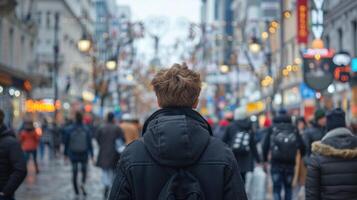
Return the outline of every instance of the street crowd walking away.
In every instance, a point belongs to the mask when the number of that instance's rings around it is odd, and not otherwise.
[[[20,144],[16,137],[14,132],[4,124],[4,120],[5,116],[3,111],[0,108],[0,200],[14,200],[14,194],[17,189],[23,181],[25,179],[27,171],[26,167],[26,163],[22,149]]]
[[[114,113],[108,112],[105,121],[94,124],[80,112],[75,112],[73,121],[67,117],[62,127],[43,120],[42,126],[27,116],[17,134],[4,124],[4,114],[0,109],[0,200],[14,200],[16,190],[25,178],[28,169],[32,176],[41,176],[41,165],[47,154],[49,160],[59,159],[63,156],[71,162],[71,181],[75,197],[85,196],[94,191],[88,190],[89,165],[92,163],[101,169],[101,180],[103,187],[102,197],[109,200],[128,199],[215,199],[245,199],[260,200],[264,199],[285,200],[337,200],[344,199],[357,200],[357,119],[351,119],[351,126],[347,127],[345,112],[338,108],[327,111],[323,109],[316,109],[312,121],[307,121],[302,117],[293,117],[284,109],[280,109],[274,116],[272,122],[268,117],[260,130],[243,109],[239,108],[223,117],[216,126],[212,119],[204,117],[194,110],[198,106],[201,87],[200,75],[183,64],[176,64],[170,68],[162,70],[156,74],[151,83],[154,89],[160,108],[149,117],[142,127],[138,118],[129,113],[124,113],[117,119]],[[95,161],[95,148],[99,149]],[[272,193],[269,187],[272,182]],[[31,171],[33,164],[35,173]],[[97,145],[92,144],[94,139]]]

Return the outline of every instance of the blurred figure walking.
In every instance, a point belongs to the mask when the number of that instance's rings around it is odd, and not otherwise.
[[[345,115],[344,111],[340,109],[331,110],[327,115],[327,129],[328,133],[323,137],[321,141],[314,142],[312,145],[313,156],[311,157],[311,161],[308,165],[308,172],[306,184],[306,200],[338,200],[342,199],[347,200],[357,199],[357,136],[353,134],[350,130],[346,128]]]
[[[236,109],[234,116],[235,121],[228,126],[224,136],[223,135],[223,140],[232,150],[238,163],[243,180],[245,183],[247,172],[252,172],[254,168],[254,161],[260,164],[260,160],[256,145],[255,134],[253,130],[252,123],[246,115],[245,109]]]
[[[139,120],[135,118],[131,115],[127,113],[122,116],[122,120],[121,121],[120,126],[124,133],[125,143],[128,144],[132,143],[132,142],[140,137],[139,122]]]
[[[52,143],[51,139],[52,139],[51,133],[48,121],[44,118],[41,125],[42,133],[40,138],[39,151],[40,155],[40,159],[43,160],[45,156],[46,148],[47,146],[47,151],[50,159],[52,156]]]
[[[68,128],[65,140],[65,155],[69,157],[72,164],[72,180],[76,196],[79,195],[79,189],[85,197],[87,194],[85,189],[85,185],[87,176],[87,170],[88,158],[92,158],[93,161],[93,151],[90,133],[90,131],[83,123],[83,115],[79,111],[75,115],[75,123]],[[81,167],[82,177],[81,186],[79,187],[78,186],[77,180],[79,167]]]
[[[264,161],[267,161],[269,152],[271,152],[271,172],[273,184],[273,194],[275,200],[281,200],[281,192],[284,186],[285,200],[292,200],[292,183],[294,175],[294,170],[296,157],[299,150],[302,156],[305,154],[305,148],[302,137],[299,133],[297,128],[292,124],[291,116],[288,115],[286,110],[281,109],[278,114],[273,120],[273,124],[264,139],[263,144],[263,155]]]
[[[99,152],[97,162],[97,166],[102,169],[102,182],[104,185],[104,198],[107,199],[114,177],[114,171],[117,163],[120,157],[119,153],[116,149],[116,141],[119,139],[124,141],[123,132],[115,123],[114,113],[107,113],[107,119],[106,123],[100,126],[99,127],[96,132],[95,135],[96,140],[99,146]]]
[[[14,132],[7,127],[4,123],[4,119],[5,117],[4,113],[0,108],[0,200],[14,200],[14,194],[17,189],[26,177],[27,170],[26,169],[26,164],[24,156],[19,142],[16,138]]]
[[[306,147],[306,154],[304,158],[305,165],[307,165],[310,161],[311,151],[311,147],[312,143],[316,141],[320,141],[324,136],[326,133],[326,115],[324,110],[320,109],[319,109],[317,110],[316,110],[314,115],[314,119],[311,123],[312,127],[309,128],[304,132],[303,137]]]
[[[25,154],[25,158],[27,163],[29,162],[30,158],[31,157],[32,157],[35,167],[36,172],[37,174],[39,173],[39,169],[37,159],[37,149],[39,145],[40,139],[40,134],[36,132],[33,121],[29,120],[24,122],[24,127],[19,136],[20,138],[22,148]]]

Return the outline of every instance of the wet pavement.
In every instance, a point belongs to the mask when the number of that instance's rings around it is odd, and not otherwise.
[[[56,160],[39,162],[40,170],[40,174],[36,175],[36,174],[33,166],[31,162],[28,167],[29,172],[27,178],[16,193],[16,200],[79,200],[83,199],[90,200],[103,200],[103,187],[100,180],[101,174],[100,169],[94,166],[91,162],[88,167],[88,173],[87,182],[85,187],[87,192],[87,197],[80,196],[78,197],[75,196],[71,180],[71,166],[69,162],[65,162],[63,159]],[[78,180],[80,184],[81,174],[79,174]]]

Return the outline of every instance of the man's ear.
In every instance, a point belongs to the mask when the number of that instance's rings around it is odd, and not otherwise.
[[[194,104],[193,104],[192,108],[195,109],[198,107],[199,102],[199,98],[197,97]]]

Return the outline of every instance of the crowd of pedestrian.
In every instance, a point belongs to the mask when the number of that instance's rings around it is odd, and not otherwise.
[[[139,119],[128,113],[123,114],[118,121],[114,113],[108,113],[105,120],[98,124],[90,123],[81,112],[76,112],[72,120],[68,118],[62,126],[43,120],[40,126],[31,119],[26,118],[17,134],[3,123],[5,114],[0,110],[0,200],[13,200],[15,191],[25,178],[27,171],[26,165],[32,160],[37,174],[41,172],[41,163],[37,159],[44,159],[47,151],[50,160],[63,157],[71,162],[73,190],[76,196],[86,196],[88,192],[86,188],[88,171],[90,161],[102,170],[103,198],[111,200],[124,199],[204,199],[208,200],[227,199],[266,199],[269,182],[272,183],[273,200],[305,199],[310,200],[345,199],[357,199],[357,120],[352,119],[351,126],[347,126],[345,112],[339,108],[327,110],[317,109],[312,120],[308,121],[303,117],[291,116],[285,109],[281,109],[259,129],[243,109],[237,109],[215,124],[211,119],[206,119],[194,109],[198,106],[201,87],[200,75],[183,64],[176,64],[170,68],[162,70],[157,73],[151,83],[154,89],[160,108],[149,117],[141,127]],[[99,151],[95,159],[95,146]]]

